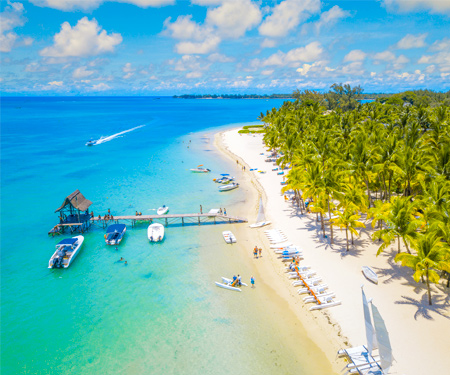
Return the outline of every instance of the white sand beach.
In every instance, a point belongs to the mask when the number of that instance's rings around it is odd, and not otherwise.
[[[262,245],[264,257],[256,264],[260,278],[284,299],[306,330],[309,337],[321,348],[332,365],[335,372],[342,372],[346,363],[335,356],[338,349],[366,344],[361,293],[362,283],[366,294],[379,309],[388,330],[395,360],[389,374],[446,374],[450,366],[448,351],[450,344],[450,306],[449,289],[445,287],[444,280],[432,287],[433,306],[428,305],[425,284],[415,282],[412,277],[412,270],[394,262],[396,244],[376,258],[376,253],[379,245],[370,239],[372,231],[369,221],[347,253],[345,245],[345,232],[335,227],[335,243],[330,247],[329,238],[323,239],[321,229],[315,214],[301,215],[293,201],[286,202],[281,191],[283,177],[272,171],[273,165],[264,161],[266,157],[260,154],[265,152],[261,134],[251,135],[240,135],[236,129],[216,135],[216,143],[220,149],[246,167],[245,175],[258,193],[263,197],[267,220],[273,221],[270,226],[257,229],[243,228],[241,224],[239,231],[244,231]],[[300,265],[310,265],[323,279],[336,294],[336,299],[342,301],[342,305],[319,311],[309,311],[311,304],[304,304],[284,272],[285,265],[277,259],[264,234],[264,229],[281,228],[290,241],[303,249],[304,259]],[[365,265],[370,266],[378,273],[379,285],[372,284],[363,275],[360,268]],[[253,211],[245,214],[251,224],[256,219],[258,206],[258,194],[253,194]],[[249,168],[257,168],[267,173],[250,172]]]

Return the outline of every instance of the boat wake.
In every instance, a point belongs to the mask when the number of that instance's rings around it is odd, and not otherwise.
[[[108,142],[114,139],[119,137],[124,134],[135,130],[141,128],[145,126],[146,125],[142,125],[135,127],[118,133],[105,137],[103,136],[96,141],[95,140],[95,145],[97,145]]]

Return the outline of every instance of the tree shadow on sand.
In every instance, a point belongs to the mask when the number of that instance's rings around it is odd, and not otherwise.
[[[430,306],[428,303],[428,294],[426,290],[425,291],[420,298],[416,299],[406,296],[400,296],[404,299],[396,302],[395,300],[395,304],[408,305],[416,306],[417,310],[414,315],[414,319],[416,320],[420,317],[424,318],[428,320],[434,320],[431,313],[437,314],[447,319],[450,319],[449,312],[450,302],[448,293],[446,296],[440,295],[432,295],[432,300],[433,304]]]

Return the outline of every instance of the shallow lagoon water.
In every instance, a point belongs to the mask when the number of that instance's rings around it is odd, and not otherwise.
[[[229,170],[232,164],[220,157],[213,146],[212,133],[236,123],[255,123],[259,113],[283,104],[281,100],[184,100],[145,98],[2,98],[2,197],[1,204],[2,374],[181,374],[242,374],[303,373],[290,348],[284,346],[284,338],[269,312],[257,310],[258,297],[228,292],[215,287],[213,282],[225,270],[239,268],[238,257],[234,257],[220,235],[227,225],[172,225],[167,228],[164,243],[149,244],[146,235],[147,224],[130,227],[118,251],[103,242],[104,228],[94,227],[86,234],[82,250],[68,270],[47,270],[48,261],[61,237],[48,237],[47,233],[58,220],[54,210],[60,206],[66,196],[78,189],[93,202],[94,215],[105,214],[109,208],[113,215],[132,214],[137,210],[150,215],[161,205],[168,204],[171,213],[197,213],[201,203],[204,213],[211,208],[227,207],[228,214],[244,197],[238,190],[220,195],[211,179]],[[85,147],[86,141],[118,133],[142,125],[146,125],[97,146]],[[201,164],[213,170],[212,174],[192,174],[189,169]],[[129,264],[117,262],[123,256]]]

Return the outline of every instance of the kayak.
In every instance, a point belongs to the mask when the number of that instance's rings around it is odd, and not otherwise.
[[[230,286],[232,285],[220,283],[219,282],[215,282],[215,284],[219,287],[227,289],[241,292],[241,289],[234,287]]]

